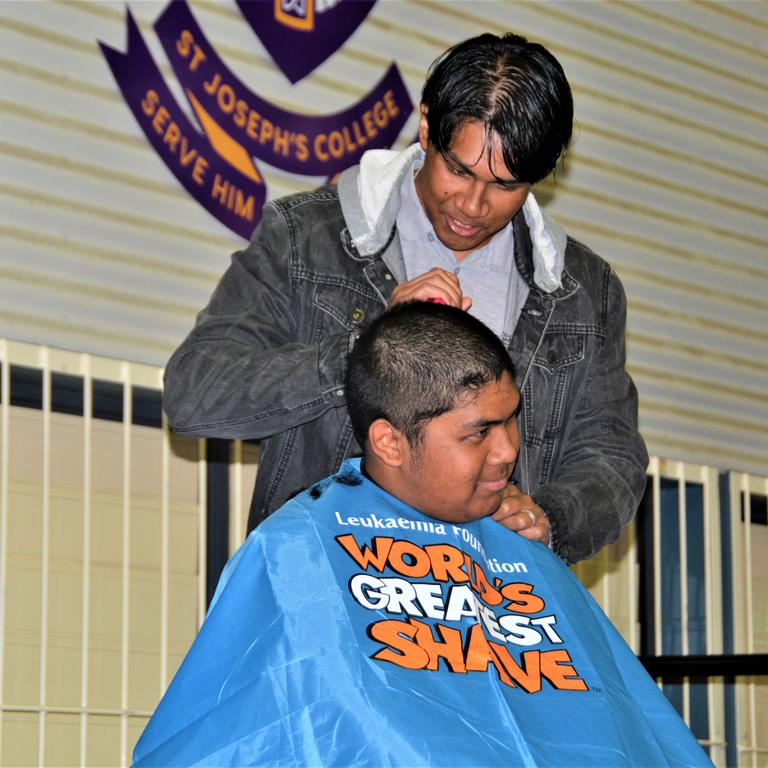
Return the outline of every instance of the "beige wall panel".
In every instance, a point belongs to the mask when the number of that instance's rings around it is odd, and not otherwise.
[[[117,718],[105,716],[95,716],[89,719],[89,733],[87,755],[87,766],[109,766],[115,764],[115,756],[120,754],[120,723]]]
[[[240,443],[240,454],[236,453],[237,448],[233,448],[229,477],[230,489],[229,551],[233,552],[243,541],[246,535],[250,502],[255,482],[259,458],[259,449],[257,444],[245,443]]]
[[[3,724],[5,735],[0,756],[3,765],[12,766],[34,766],[38,764],[37,748],[38,740],[38,724],[36,715],[29,713],[10,713],[5,715]]]
[[[630,115],[623,116],[618,109],[612,112],[612,124],[607,128],[604,121],[579,124],[573,146],[569,153],[569,168],[582,163],[593,168],[610,170],[622,179],[642,181],[662,190],[677,192],[685,197],[724,204],[748,213],[759,214],[766,210],[764,181],[750,167],[745,174],[735,173],[733,167],[724,164],[719,165],[693,153],[693,148],[679,138],[675,144],[665,141],[661,131],[650,134],[650,126],[645,126]],[[621,118],[629,124],[625,126],[619,123]]]
[[[9,561],[6,604],[6,637],[4,683],[4,696],[6,701],[26,705],[34,704],[39,700],[40,684],[39,664],[40,642],[40,572],[39,561],[28,561],[17,564]]]
[[[713,310],[722,304],[730,308],[740,307],[747,311],[756,313],[761,320],[753,329],[761,330],[764,314],[768,309],[768,272],[763,278],[761,269],[736,269],[718,261],[701,258],[697,254],[682,247],[673,250],[659,247],[646,240],[626,241],[617,247],[611,240],[610,235],[594,226],[589,226],[584,238],[598,254],[614,248],[616,256],[610,260],[612,265],[622,280],[629,296],[630,302],[634,303],[634,285],[630,285],[631,281],[650,283],[666,290],[675,290],[700,299],[703,311],[709,310],[711,319],[716,319],[718,312]]]
[[[600,606],[610,616],[613,623],[635,652],[639,652],[639,646],[636,641],[636,625],[637,617],[632,613],[634,602],[630,596],[635,595],[637,580],[637,564],[632,550],[635,534],[633,529],[625,529],[618,541],[614,544],[608,546],[595,558],[575,564],[572,568],[579,581],[587,588]]]
[[[55,714],[50,717],[46,724],[46,752],[48,759],[45,763],[54,762],[61,768],[65,766],[77,766],[80,762],[79,745],[76,740],[72,739],[72,734],[79,729],[79,719],[78,715],[62,714]]]
[[[579,184],[570,176],[558,186],[558,194],[550,206],[558,220],[562,220],[569,230],[579,233],[574,235],[589,245],[588,233],[592,227],[607,228],[616,240],[612,250],[620,254],[623,238],[636,242],[651,242],[656,244],[662,254],[668,251],[690,253],[693,258],[722,265],[724,269],[747,269],[759,279],[765,279],[765,263],[762,257],[760,232],[743,235],[731,229],[721,220],[715,225],[702,223],[696,228],[688,217],[676,216],[661,209],[652,209],[627,200],[610,198],[591,186]],[[564,207],[567,201],[559,194],[561,189],[568,194],[566,211]],[[613,260],[611,252],[602,255],[609,261]],[[599,215],[594,215],[594,207],[600,204]],[[681,272],[680,278],[685,280],[685,273]]]

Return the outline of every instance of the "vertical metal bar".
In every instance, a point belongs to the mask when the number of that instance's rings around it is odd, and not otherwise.
[[[605,614],[610,617],[611,602],[610,597],[610,558],[609,547],[605,546],[600,553],[600,572],[602,601]]]
[[[704,595],[705,630],[705,651],[708,655],[714,652],[714,648],[718,645],[713,620],[714,603],[713,584],[713,576],[715,567],[714,560],[716,556],[715,530],[717,526],[713,524],[712,513],[712,497],[713,490],[710,484],[708,471],[708,467],[700,467],[700,478],[703,488],[703,500],[704,562],[704,578],[705,582]]]
[[[733,587],[733,653],[745,653],[747,644],[745,633],[747,622],[745,614],[745,593],[746,587],[744,570],[745,566],[744,540],[741,519],[744,501],[742,496],[744,481],[746,476],[740,473],[731,472],[729,476],[731,511],[730,515],[733,573],[732,583]]]
[[[44,767],[45,757],[45,737],[47,697],[48,633],[48,613],[50,562],[50,488],[51,444],[51,373],[49,365],[49,351],[47,347],[39,347],[39,365],[42,371],[43,471],[42,506],[41,577],[39,681],[38,748],[38,765]]]
[[[680,591],[680,632],[681,654],[685,656],[689,655],[689,616],[688,581],[687,524],[686,481],[684,462],[676,462],[676,472],[678,484],[678,518],[679,540],[679,569]],[[688,678],[684,676],[682,684],[682,694],[683,718],[687,724],[690,724],[690,683]]]
[[[661,572],[661,517],[660,472],[659,460],[654,456],[651,460],[653,508],[653,596],[654,604],[653,608],[654,636],[654,644],[653,653],[657,655],[662,654],[662,623]]]
[[[735,609],[734,604],[734,581],[738,576],[736,571],[737,565],[734,561],[735,546],[734,541],[734,483],[731,473],[717,472],[719,528],[721,540],[722,568],[722,584],[723,652],[729,654],[734,652]],[[723,681],[723,714],[724,766],[738,766],[738,726],[736,716],[737,706],[736,697],[737,687],[734,677]]]
[[[629,607],[629,636],[628,640],[631,648],[636,654],[640,653],[639,622],[639,607],[638,603],[639,587],[637,553],[637,524],[634,520],[630,525],[628,530],[629,542],[627,557],[629,568],[626,599]]]
[[[242,542],[244,537],[243,524],[243,505],[242,492],[243,466],[243,448],[241,439],[233,441],[234,487],[234,523],[233,527],[234,533],[234,540],[230,546],[230,555]]]
[[[717,471],[708,467],[701,467],[700,477],[704,490],[704,542],[705,612],[706,654],[719,654],[723,652],[723,617],[722,544],[720,536],[719,497],[719,488]],[[710,757],[717,767],[726,765],[725,744],[725,733],[724,688],[722,678],[709,678],[707,682],[707,708],[709,728],[710,750]]]
[[[2,416],[0,430],[0,594],[0,755],[2,755],[3,708],[5,702],[4,693],[5,626],[5,614],[7,594],[7,565],[8,549],[7,540],[9,505],[9,432],[10,410],[10,357],[6,340],[0,340],[0,358],[2,365],[0,372],[0,408]]]
[[[230,479],[230,442],[219,439],[208,439],[206,446],[207,474],[207,529],[206,552],[207,561],[206,570],[206,607],[211,602],[221,574],[228,559],[230,546],[230,493],[229,489]]]
[[[123,388],[123,456],[122,503],[122,596],[121,645],[120,745],[120,765],[127,766],[127,745],[129,665],[130,597],[130,510],[132,403],[131,372],[130,363],[125,362],[121,363],[121,380]]]
[[[751,532],[751,497],[750,478],[748,474],[741,473],[741,486],[743,509],[742,531],[745,598],[745,617],[746,627],[745,638],[746,646],[744,650],[748,653],[754,653],[754,633],[752,603],[753,599]]]
[[[168,684],[169,620],[169,597],[170,537],[170,429],[167,418],[163,411],[162,416],[162,487],[161,510],[161,552],[160,577],[161,581],[160,650],[160,696],[164,693]]]
[[[751,677],[749,681],[750,695],[750,716],[754,747],[753,758],[753,766],[757,766],[759,755],[766,756],[766,749],[758,744],[757,693],[757,683],[755,677]],[[749,623],[749,645],[750,653],[755,653],[754,640],[754,619],[753,615],[754,607],[752,591],[754,582],[753,562],[751,558],[751,539],[752,533],[751,500],[745,517],[750,543],[750,553],[749,566],[750,600],[748,605]],[[755,478],[755,483],[761,483],[760,493],[768,500],[768,477],[763,477],[761,481]]]
[[[199,496],[198,519],[198,536],[199,540],[198,563],[198,629],[202,624],[206,615],[207,605],[207,513],[207,477],[206,440],[201,437],[198,441],[198,492]]]
[[[83,523],[82,556],[83,560],[82,581],[81,661],[80,702],[82,710],[80,717],[80,765],[86,765],[89,692],[90,615],[90,594],[91,572],[90,562],[91,548],[92,477],[92,387],[90,354],[81,354],[81,371],[83,379]]]
[[[746,653],[754,653],[753,591],[753,571],[751,537],[751,486],[749,474],[743,473],[741,477],[741,488],[744,514],[742,523],[744,564],[746,639]],[[751,764],[754,768],[758,767],[758,754],[756,708],[756,693],[755,678],[751,676],[746,680],[749,727],[749,734],[748,749],[751,754]]]
[[[747,622],[745,614],[745,557],[741,517],[743,505],[742,489],[746,476],[732,471],[729,475],[731,558],[732,568],[732,576],[731,581],[732,593],[733,644],[730,653],[745,653],[747,644],[745,629]],[[737,766],[745,765],[742,759],[743,746],[750,738],[745,713],[745,683],[738,680],[734,686],[736,743],[734,748],[737,758]]]

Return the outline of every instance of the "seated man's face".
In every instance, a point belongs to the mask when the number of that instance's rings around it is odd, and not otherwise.
[[[459,523],[472,521],[491,514],[498,508],[516,460],[519,447],[519,434],[516,416],[520,399],[518,389],[506,371],[500,380],[490,382],[477,392],[470,392],[459,399],[452,410],[432,419],[425,425],[421,442],[414,448],[408,447],[400,478],[402,487],[392,490],[397,497],[427,515],[444,521]]]

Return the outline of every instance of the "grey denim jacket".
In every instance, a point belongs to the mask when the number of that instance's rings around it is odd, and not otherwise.
[[[249,521],[250,529],[301,489],[336,471],[344,458],[359,452],[346,411],[344,385],[347,355],[360,328],[384,311],[397,280],[402,278],[402,257],[394,224],[398,202],[389,195],[373,231],[366,231],[360,200],[359,168],[344,172],[337,186],[329,185],[269,202],[247,248],[237,253],[192,330],[166,366],[163,405],[173,429],[184,435],[261,440],[260,462]],[[520,420],[521,446],[513,481],[543,507],[553,527],[553,548],[567,563],[587,559],[616,538],[634,515],[644,490],[647,452],[637,429],[637,390],[624,368],[625,300],[621,284],[609,265],[576,240],[567,239],[559,288],[548,293],[535,284],[530,230],[521,211],[513,220],[516,264],[530,291],[509,347],[523,399]]]

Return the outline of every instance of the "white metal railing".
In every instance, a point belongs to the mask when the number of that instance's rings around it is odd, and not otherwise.
[[[768,648],[768,628],[766,618],[767,590],[766,583],[758,584],[755,575],[755,560],[759,557],[765,574],[766,546],[768,542],[768,530],[764,531],[761,550],[755,553],[749,524],[752,496],[768,497],[768,479],[742,473],[731,473],[729,485],[731,517],[730,535],[732,540],[734,631],[734,652],[746,653],[765,652]],[[768,708],[764,699],[762,710],[757,704],[757,681],[751,676],[737,690],[736,700],[739,753],[739,764],[756,768],[768,764],[768,742],[766,738],[766,721],[768,717]],[[755,608],[759,604],[762,608],[761,626],[757,627],[755,623]],[[755,641],[759,633],[759,648]]]
[[[654,456],[648,466],[653,485],[654,575],[654,643],[657,655],[662,655],[663,642],[661,634],[665,624],[663,610],[662,587],[664,583],[661,572],[661,518],[660,483],[662,476],[677,482],[677,525],[679,534],[678,555],[678,579],[680,586],[680,655],[688,656],[691,652],[689,645],[690,630],[689,621],[688,562],[689,556],[687,544],[688,510],[686,495],[686,483],[700,484],[703,491],[703,514],[704,542],[703,560],[705,579],[705,652],[711,655],[722,653],[722,629],[723,625],[721,592],[722,578],[720,567],[723,557],[719,535],[718,472],[712,468],[689,464],[679,461],[663,461]],[[707,704],[711,731],[708,739],[702,742],[710,748],[710,754],[716,765],[725,765],[725,739],[722,680],[710,679],[707,684]],[[686,677],[682,685],[682,715],[687,723],[691,723],[691,683]]]
[[[40,765],[61,764],[57,755],[48,754],[48,719],[54,715],[78,715],[79,725],[71,738],[76,741],[79,764],[128,765],[135,734],[131,723],[143,724],[170,679],[169,630],[170,519],[173,502],[170,496],[171,475],[181,459],[173,458],[170,433],[164,420],[156,438],[161,445],[160,488],[136,488],[140,480],[135,469],[134,440],[137,428],[132,422],[132,388],[161,389],[160,368],[0,339],[1,378],[0,481],[0,755],[19,756],[18,746],[2,742],[13,738],[13,724],[8,721],[9,714],[36,716],[36,747],[34,756],[24,749],[24,757]],[[9,548],[9,534],[19,535],[19,530],[9,530],[12,491],[15,481],[11,468],[11,431],[20,409],[11,405],[11,365],[40,370],[43,388],[38,435],[23,434],[19,439],[39,444],[42,464],[39,475],[39,584],[37,658],[37,701],[22,701],[7,698],[8,635],[15,629],[8,626],[9,562],[15,555]],[[70,609],[80,613],[79,650],[80,673],[76,698],[64,705],[52,701],[53,686],[50,652],[57,639],[51,635],[51,567],[56,558],[51,553],[52,498],[56,490],[52,477],[52,422],[66,418],[52,410],[52,375],[61,373],[82,379],[82,441],[64,449],[82,454],[82,477],[79,482],[82,496],[81,526],[80,601]],[[96,681],[91,662],[93,647],[92,637],[93,565],[99,558],[92,541],[94,516],[99,514],[99,504],[94,502],[93,473],[94,429],[92,389],[94,379],[122,384],[122,421],[116,428],[121,432],[121,486],[120,491],[121,525],[113,534],[120,542],[119,586],[111,598],[119,604],[119,688],[112,707],[94,704],[92,693]],[[132,623],[132,593],[139,568],[133,563],[132,550],[143,543],[136,540],[134,506],[137,497],[157,495],[161,518],[161,555],[158,571],[160,606],[159,679],[149,696],[142,696],[148,706],[137,707],[133,681],[137,656],[132,650],[135,628]],[[197,552],[196,627],[204,615],[206,597],[205,582],[206,467],[204,441],[197,441],[198,541],[191,542]],[[95,717],[116,718],[119,722],[118,748],[105,763],[103,751],[90,749],[90,721]],[[15,528],[27,522],[33,530],[34,509],[13,517]]]
[[[7,760],[42,765],[64,763],[64,756],[51,751],[63,742],[60,730],[54,741],[49,725],[56,716],[75,718],[63,741],[79,765],[128,765],[133,743],[170,680],[204,616],[206,605],[206,448],[204,440],[184,440],[171,434],[164,416],[156,429],[141,428],[132,423],[134,387],[161,390],[162,376],[159,368],[0,339],[0,754]],[[706,654],[723,653],[723,562],[732,564],[734,653],[766,652],[768,643],[765,611],[756,622],[755,606],[766,597],[766,586],[753,571],[753,527],[740,509],[749,509],[750,495],[768,496],[768,479],[732,473],[728,490],[730,551],[724,551],[721,535],[720,475],[712,468],[655,458],[648,465],[652,491],[655,650],[661,654],[666,626],[661,521],[670,522],[662,497],[662,483],[676,483],[677,568],[680,652],[687,654],[689,633],[688,566],[703,557]],[[638,531],[632,524],[617,543],[574,569],[637,653],[640,647]],[[76,577],[79,596],[67,610],[79,617],[76,655],[80,667],[75,686],[59,691],[60,675],[50,659],[59,642],[74,642],[52,623],[52,571],[54,567]],[[738,680],[736,705],[739,766],[764,764],[768,727],[758,705],[758,687],[752,678]],[[64,455],[79,455],[82,469],[73,482],[80,499],[77,563],[61,558],[52,535],[63,493],[57,467]],[[108,430],[119,469],[112,491],[101,488],[95,466],[103,457],[105,424],[93,416],[93,388],[98,380],[122,386],[122,419]],[[246,446],[236,441],[232,446],[230,540],[232,550],[244,538],[246,501],[255,471]],[[707,682],[708,746],[715,764],[726,765],[724,683],[715,677]],[[42,377],[41,407],[32,420],[27,409],[12,405],[11,366],[35,369]],[[59,414],[52,408],[53,378],[58,373],[82,380],[82,416]],[[25,626],[35,627],[35,654],[20,654],[13,637],[27,638],[13,593],[33,566],[40,588],[22,613]],[[107,601],[118,608],[114,638],[98,634],[103,618],[93,609],[96,584],[105,567],[114,578]],[[702,491],[703,552],[688,552],[686,532],[692,513],[685,490],[693,484]],[[116,643],[117,690],[99,691],[97,668],[110,642]],[[33,480],[21,478],[11,458],[20,451],[36,453],[41,464]],[[34,655],[35,692],[19,693],[16,664],[29,664]],[[116,509],[108,535],[117,543],[114,563],[106,567],[102,523]],[[102,743],[94,724],[105,720],[116,723],[118,736],[111,744]],[[36,553],[20,552],[15,542],[35,531],[40,541]],[[682,687],[682,715],[690,724],[692,685],[685,680]],[[63,425],[71,429],[69,442],[62,446],[53,433]],[[30,723],[33,717],[35,740],[20,742]],[[768,557],[768,539],[762,537],[759,557]],[[158,628],[149,640],[140,631],[150,624]],[[152,600],[151,616],[142,612],[148,594]],[[140,527],[142,520],[152,520],[152,534]],[[180,608],[194,620],[178,620]]]

